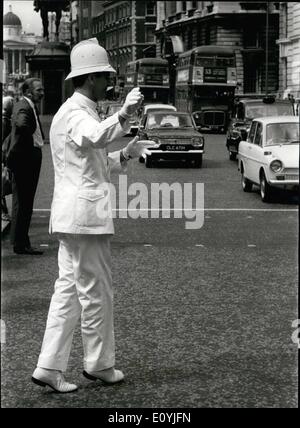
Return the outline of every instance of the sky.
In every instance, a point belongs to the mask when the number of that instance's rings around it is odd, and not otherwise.
[[[17,15],[20,19],[22,23],[22,30],[26,32],[32,32],[38,35],[42,35],[42,21],[40,16],[40,12],[34,11],[33,6],[33,0],[5,0],[3,3],[3,13],[6,14],[9,10],[9,5],[13,6],[12,7],[12,12]]]

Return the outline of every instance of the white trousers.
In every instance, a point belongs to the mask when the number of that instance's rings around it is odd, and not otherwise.
[[[59,234],[59,249],[58,254],[59,276],[55,283],[55,289],[51,300],[43,343],[38,362],[38,367],[65,371],[68,363],[74,331],[78,321],[81,316],[81,328],[84,353],[84,369],[88,371],[94,371],[106,369],[115,366],[115,356],[113,318],[113,296],[111,272],[110,235],[83,235]]]

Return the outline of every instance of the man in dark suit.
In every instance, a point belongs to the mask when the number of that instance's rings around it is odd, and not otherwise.
[[[32,248],[28,234],[32,215],[34,199],[37,187],[40,172],[42,157],[42,149],[44,137],[40,122],[36,105],[44,95],[44,91],[42,83],[38,78],[29,78],[24,83],[22,87],[23,97],[15,105],[13,110],[12,121],[11,142],[7,160],[8,166],[12,172],[12,212],[11,235],[11,242],[15,253],[19,254],[40,255],[42,252]]]

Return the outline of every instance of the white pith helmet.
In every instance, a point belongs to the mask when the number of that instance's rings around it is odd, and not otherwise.
[[[97,38],[92,38],[90,39],[84,40],[75,45],[72,50],[70,55],[71,67],[71,71],[68,75],[65,80],[71,79],[71,78],[82,75],[87,74],[99,72],[111,72],[116,73],[115,69],[111,66],[109,62],[107,53],[105,49],[99,45]]]

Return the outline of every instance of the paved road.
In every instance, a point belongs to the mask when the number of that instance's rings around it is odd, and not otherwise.
[[[224,135],[206,135],[206,152],[202,169],[191,169],[167,166],[150,169],[133,160],[128,168],[128,187],[133,183],[144,183],[150,194],[151,183],[204,183],[204,226],[196,230],[186,230],[184,218],[119,218],[120,210],[115,221],[116,231],[112,245],[113,273],[115,292],[115,324],[118,366],[126,373],[126,382],[120,386],[106,387],[84,380],[81,375],[82,348],[79,327],[76,331],[67,378],[81,385],[79,391],[72,395],[62,396],[41,390],[29,382],[40,350],[49,302],[57,272],[57,242],[47,232],[53,180],[49,146],[45,147],[42,173],[36,199],[32,230],[33,242],[44,246],[45,252],[42,258],[13,255],[6,239],[3,244],[3,281],[2,318],[6,324],[6,343],[3,348],[2,371],[2,407],[141,407],[297,407],[297,347],[291,340],[293,320],[297,318],[297,268],[298,224],[297,201],[293,196],[281,196],[271,205],[262,204],[258,190],[246,195],[242,190],[236,162],[228,161]],[[123,138],[110,149],[116,149],[127,142],[128,138]],[[112,181],[117,185],[119,177],[113,174]]]

